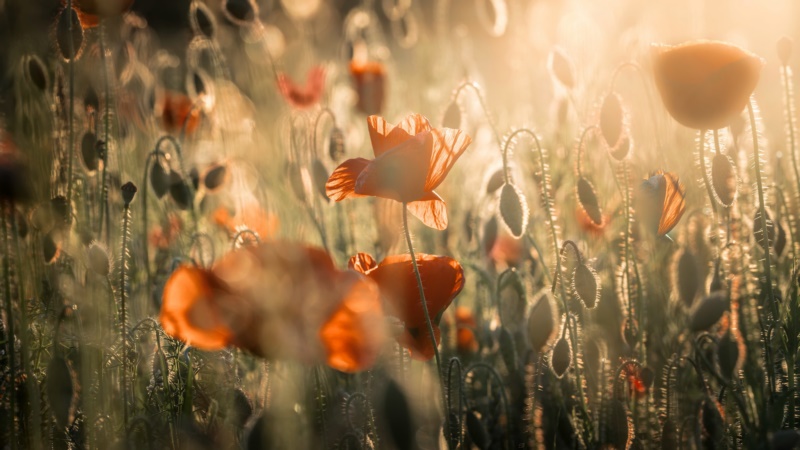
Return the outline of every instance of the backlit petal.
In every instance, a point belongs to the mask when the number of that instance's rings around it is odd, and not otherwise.
[[[433,140],[432,133],[424,132],[405,141],[393,149],[382,154],[371,162],[359,175],[355,188],[355,193],[362,195],[368,195],[386,198],[402,202],[412,202],[420,199],[426,194],[424,188],[429,164]]]
[[[433,140],[431,157],[425,187],[425,191],[431,191],[441,184],[457,160],[464,152],[470,144],[472,140],[468,135],[460,130],[445,128],[432,130]]]
[[[418,134],[431,130],[428,119],[419,114],[411,114],[404,119],[401,123],[395,126],[390,124],[382,117],[373,115],[367,118],[369,133],[375,156],[377,157],[389,150],[401,144],[405,141]]]
[[[429,192],[420,200],[408,203],[407,205],[408,211],[423,222],[427,226],[435,229],[442,230],[447,229],[448,223],[447,212],[445,202],[434,192]]]
[[[658,228],[658,235],[664,235],[674,228],[682,216],[685,210],[685,190],[683,186],[679,181],[676,175],[668,172],[664,174],[665,185],[666,189],[661,217]]]
[[[347,198],[363,197],[355,192],[356,181],[364,169],[369,165],[371,161],[363,158],[354,158],[346,161],[336,168],[329,178],[326,184],[326,193],[329,198],[338,202]]]
[[[378,266],[377,262],[371,255],[367,253],[360,252],[350,258],[348,262],[348,268],[355,271],[366,275],[372,270]]]
[[[399,338],[399,343],[408,350],[411,357],[416,360],[427,361],[433,358],[435,354],[432,342],[426,324],[419,327],[407,328]],[[434,336],[438,347],[441,341],[441,334],[440,329],[437,325],[433,325]]]

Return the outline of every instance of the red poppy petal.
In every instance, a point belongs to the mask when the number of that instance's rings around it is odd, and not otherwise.
[[[681,218],[685,210],[685,200],[684,196],[685,190],[683,186],[678,179],[673,173],[664,173],[664,180],[666,184],[666,190],[661,217],[658,228],[658,234],[663,235],[672,230]]]
[[[440,130],[436,129],[432,131],[433,139],[433,144],[431,157],[425,187],[425,191],[431,191],[441,184],[457,160],[467,148],[472,141],[470,136],[458,129],[453,129],[445,128]]]
[[[377,261],[369,254],[360,252],[350,258],[348,262],[348,268],[355,271],[366,275],[372,270],[378,266]]]
[[[395,126],[391,125],[382,117],[373,115],[367,118],[370,137],[375,157],[377,157],[389,150],[396,147],[413,136],[431,130],[429,121],[423,116],[419,114],[413,114],[408,116],[399,124]]]
[[[351,284],[339,307],[323,325],[320,330],[319,336],[326,353],[326,361],[328,365],[337,370],[345,372],[356,372],[370,368],[375,362],[386,338],[383,315],[378,287],[374,282],[360,275],[344,274],[341,283]]]
[[[425,132],[410,138],[391,150],[382,154],[371,162],[360,174],[356,183],[355,190],[357,194],[381,197],[403,202],[412,202],[421,199],[426,193],[424,188],[433,141],[431,132]]]
[[[372,161],[362,158],[354,158],[346,161],[336,168],[329,178],[326,184],[326,193],[329,198],[337,202],[349,198],[355,198],[365,196],[355,193],[356,182],[361,174]]]
[[[403,334],[399,337],[398,342],[405,348],[409,350],[410,356],[414,359],[422,361],[427,361],[433,358],[435,354],[433,345],[426,324],[421,327],[406,329]],[[441,340],[441,332],[439,326],[433,325],[434,335],[438,347]]]
[[[434,192],[428,192],[421,200],[408,203],[407,207],[410,212],[427,226],[439,230],[443,230],[447,228],[448,224],[447,212],[445,202]]]
[[[233,332],[225,323],[215,302],[215,297],[208,271],[192,266],[184,265],[176,269],[169,278],[164,288],[162,300],[162,306],[159,319],[166,333],[189,344],[202,349],[211,350],[221,349],[229,345],[233,337]]]

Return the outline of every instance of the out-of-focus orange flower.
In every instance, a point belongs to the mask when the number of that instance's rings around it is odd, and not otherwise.
[[[191,135],[198,127],[200,120],[200,110],[187,95],[171,91],[164,91],[160,104],[161,118],[161,124],[164,130],[169,133],[180,133],[184,131],[187,135]]]
[[[180,217],[176,214],[170,213],[165,224],[161,225],[156,225],[150,232],[148,238],[150,246],[161,249],[168,249],[175,240],[180,234],[183,228],[183,223]]]
[[[666,107],[673,118],[685,126],[696,129],[717,129],[725,127],[746,107],[750,97],[758,82],[763,62],[761,58],[739,47],[727,43],[711,41],[696,41],[674,46],[654,46],[654,71],[656,84]]]
[[[430,360],[434,355],[434,350],[426,322],[412,261],[410,255],[390,255],[378,264],[371,255],[360,253],[350,258],[349,268],[366,275],[377,283],[391,313],[404,322],[404,332],[398,339],[401,345],[409,350],[412,357],[422,360]],[[440,332],[439,323],[443,313],[464,286],[464,274],[461,265],[451,257],[422,254],[416,254],[417,263],[423,283],[424,294],[437,345],[440,340]]]
[[[216,209],[212,216],[213,221],[219,226],[225,229],[232,235],[245,228],[253,231],[257,233],[260,239],[270,239],[276,235],[279,228],[280,223],[277,216],[265,210],[256,202],[252,202],[244,205],[232,216],[227,208],[223,206]]]
[[[81,25],[85,28],[92,28],[98,26],[101,18],[111,17],[120,15],[127,11],[132,7],[134,0],[73,0],[73,7],[77,12]],[[62,5],[67,6],[67,0],[61,0]]]
[[[432,129],[427,119],[419,114],[411,114],[396,126],[387,123],[381,116],[370,116],[367,120],[375,159],[356,158],[345,161],[331,175],[326,184],[326,194],[335,201],[364,196],[375,196],[406,203],[409,211],[428,226],[441,230],[446,228],[448,223],[445,203],[433,190],[441,184],[455,163],[471,142],[471,138],[460,130],[444,128]]]
[[[337,370],[351,372],[367,369],[373,365],[385,340],[383,313],[377,286],[372,280],[354,272],[337,270],[328,254],[322,250],[300,244],[273,241],[227,253],[211,270],[185,265],[175,270],[165,285],[160,320],[167,333],[196,347],[214,351],[232,345],[266,358],[289,358],[311,364],[323,361]]]
[[[489,256],[502,270],[504,265],[506,267],[518,267],[522,264],[525,254],[525,247],[522,240],[513,238],[508,232],[504,230],[499,233],[492,246],[489,252]]]
[[[369,115],[381,113],[383,106],[385,95],[385,87],[386,71],[382,63],[374,61],[370,61],[353,59],[349,66],[357,96],[356,108],[363,113]]]
[[[277,74],[277,83],[280,91],[283,96],[290,105],[296,108],[306,108],[318,103],[324,91],[325,83],[325,68],[321,66],[314,66],[308,72],[304,86],[299,86],[290,78],[284,73]]]
[[[658,171],[641,183],[639,190],[640,197],[638,201],[637,214],[642,224],[656,234],[662,236],[670,232],[681,218],[685,210],[685,189],[675,173]]]
[[[473,353],[479,350],[479,345],[477,341],[473,330],[477,327],[477,323],[473,315],[471,310],[462,306],[458,306],[455,314],[456,318],[457,348],[461,353]]]

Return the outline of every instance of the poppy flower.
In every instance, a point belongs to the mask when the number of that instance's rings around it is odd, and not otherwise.
[[[345,161],[331,175],[326,184],[327,196],[337,202],[348,198],[375,196],[406,203],[409,211],[429,227],[441,230],[446,229],[448,223],[445,203],[434,191],[443,181],[457,160],[471,143],[471,138],[460,130],[446,128],[432,129],[427,119],[419,114],[411,114],[395,127],[378,116],[368,116],[367,121],[375,159],[356,158]]]
[[[163,129],[169,133],[181,133],[185,130],[185,134],[191,134],[197,129],[200,119],[200,110],[196,108],[192,100],[186,95],[172,91],[164,91],[161,101],[160,109],[161,113],[161,124]]]
[[[279,227],[279,220],[277,216],[266,211],[256,202],[247,202],[232,216],[227,208],[222,206],[217,209],[213,214],[213,221],[222,228],[227,230],[231,235],[235,235],[239,231],[246,228],[257,233],[260,239],[269,239],[276,235]]]
[[[473,330],[477,328],[477,323],[471,310],[465,307],[460,306],[456,308],[455,318],[456,316],[456,341],[458,352],[467,353],[473,353],[479,350],[479,345]]]
[[[73,0],[73,6],[78,13],[79,20],[84,28],[93,28],[99,25],[100,19],[121,15],[132,7],[134,0]],[[61,0],[63,6],[67,4],[67,0]]]
[[[347,372],[365,370],[373,365],[384,342],[383,315],[377,286],[368,278],[354,272],[337,270],[328,254],[324,250],[293,243],[272,241],[231,252],[219,260],[211,270],[188,265],[181,266],[172,273],[164,288],[160,321],[166,333],[198,348],[213,351],[233,345],[265,358],[291,358],[311,365],[323,361],[335,369]]]
[[[306,77],[305,85],[301,86],[296,83],[284,73],[277,74],[277,84],[282,95],[291,106],[297,108],[307,108],[319,102],[324,91],[325,83],[325,68],[321,66],[316,66],[310,69]]]
[[[515,239],[507,232],[503,229],[494,241],[488,255],[500,271],[510,267],[519,267],[523,262],[526,251],[523,241],[519,239]]]
[[[149,242],[151,246],[160,249],[168,249],[180,234],[183,228],[183,223],[180,217],[176,214],[170,213],[165,224],[161,225],[157,225],[149,232]]]
[[[671,231],[681,218],[685,210],[685,188],[675,173],[658,171],[642,182],[639,189],[640,198],[638,202],[637,213],[640,220],[646,228],[661,236],[665,235]]]
[[[757,84],[764,61],[759,57],[739,47],[727,43],[711,41],[696,41],[674,46],[654,46],[654,71],[656,84],[666,107],[675,120],[687,127],[701,130],[723,128],[747,106],[750,97]]]
[[[378,114],[382,112],[385,96],[385,90],[386,70],[382,63],[375,61],[370,61],[366,58],[365,51],[356,51],[356,54],[350,63],[349,68],[352,77],[357,97],[356,108],[361,112],[368,115]]]
[[[427,326],[411,257],[407,254],[388,256],[378,264],[370,254],[359,253],[349,259],[349,268],[365,275],[375,281],[380,289],[381,296],[385,299],[389,312],[404,322],[404,330],[398,341],[401,345],[409,350],[412,357],[422,360],[430,360],[434,355],[434,350]],[[464,273],[460,264],[451,257],[422,254],[415,254],[423,285],[428,313],[431,319],[435,339],[438,345],[441,337],[439,323],[443,313],[464,286]]]

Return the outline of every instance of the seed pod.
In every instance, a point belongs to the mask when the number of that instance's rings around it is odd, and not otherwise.
[[[491,195],[503,186],[505,182],[504,177],[504,171],[502,168],[495,171],[489,178],[486,184],[486,188],[485,190],[487,194]]]
[[[756,211],[756,213],[753,222],[753,231],[756,241],[761,248],[766,252],[768,247],[774,246],[776,242],[776,237],[775,226],[768,211],[766,214],[766,225],[767,227],[766,240],[763,232],[760,209]]]
[[[345,154],[344,139],[344,133],[340,128],[336,127],[331,130],[331,133],[329,139],[329,156],[334,162],[338,162]]]
[[[92,86],[88,86],[85,93],[83,98],[84,108],[88,111],[99,111],[99,105],[100,101],[97,93]]]
[[[555,49],[550,53],[549,64],[549,68],[552,76],[562,84],[565,88],[570,89],[574,88],[575,84],[575,70],[574,65],[569,57],[560,49]]]
[[[150,183],[157,198],[161,198],[170,190],[172,175],[171,170],[163,165],[157,157],[150,169]]]
[[[610,92],[604,99],[601,106],[600,115],[600,121],[599,125],[604,142],[609,150],[615,149],[620,141],[622,136],[626,134],[626,115],[621,98],[616,92]]]
[[[592,222],[596,225],[601,225],[603,221],[602,214],[596,192],[592,184],[588,180],[581,176],[578,181],[576,190],[578,202],[580,206]]]
[[[694,308],[690,313],[689,318],[689,329],[693,332],[703,331],[707,330],[717,323],[724,313],[729,307],[729,300],[726,292],[722,291],[718,291],[712,293],[696,304]]]
[[[778,40],[776,45],[778,57],[783,65],[787,65],[791,57],[793,43],[792,39],[787,36],[783,36]]]
[[[56,35],[56,42],[60,53],[63,59],[67,61],[71,61],[78,58],[81,54],[84,38],[84,32],[78,15],[74,8],[70,9],[64,8],[59,15],[57,24]],[[70,34],[70,20],[72,29]]]
[[[203,176],[203,185],[207,191],[212,192],[219,190],[219,188],[225,184],[228,178],[228,174],[227,165],[216,163],[207,168]]]
[[[121,186],[121,194],[125,207],[127,208],[133,200],[138,189],[135,184],[130,181]]]
[[[75,415],[78,397],[74,375],[67,361],[60,356],[54,356],[49,363],[46,370],[46,391],[49,407],[57,423],[61,428],[69,427],[75,419]]]
[[[691,307],[701,286],[700,272],[700,268],[694,256],[688,248],[684,248],[676,257],[672,272],[672,277],[673,289],[679,301],[687,307]]]
[[[514,185],[510,183],[506,183],[501,189],[500,202],[500,213],[504,223],[506,225],[512,236],[518,239],[522,236],[527,228],[529,213],[525,197],[519,189]]]
[[[485,223],[483,227],[482,234],[482,245],[485,255],[489,255],[491,252],[494,246],[498,236],[498,222],[495,216],[491,216]]]
[[[195,35],[201,35],[211,40],[215,39],[214,38],[216,27],[216,19],[211,11],[203,2],[198,0],[199,1],[192,1],[189,12],[190,26]]]
[[[382,414],[378,416],[384,418],[384,425],[387,429],[387,434],[398,450],[409,450],[415,447],[413,438],[414,434],[414,421],[408,401],[401,387],[394,381],[390,379],[383,394],[383,398],[380,404]]]
[[[445,111],[442,122],[442,126],[445,128],[459,129],[461,125],[462,115],[460,107],[458,103],[455,100],[450,102],[450,103]]]
[[[191,182],[191,184],[195,191],[199,190],[200,180],[200,175],[198,170],[196,167],[192,167],[189,172],[189,178]]]
[[[717,347],[717,358],[720,369],[720,374],[727,380],[733,380],[743,365],[746,348],[739,333],[729,331],[720,338]]]
[[[536,352],[540,352],[549,345],[556,335],[556,312],[553,303],[552,295],[548,292],[544,292],[530,310],[528,317],[528,337],[532,350]]]
[[[617,399],[612,399],[608,406],[606,426],[606,437],[608,442],[612,444],[612,448],[621,449],[625,449],[629,448],[629,442],[632,436],[631,429],[631,424],[627,408],[626,408],[623,402]]]
[[[624,160],[630,152],[633,145],[633,140],[629,134],[624,134],[620,139],[615,148],[609,149],[609,153],[615,160],[620,161]]]
[[[775,251],[776,256],[780,257],[783,253],[786,247],[787,241],[787,234],[783,225],[779,219],[773,223],[777,229],[777,236],[773,247]]]
[[[239,25],[247,25],[254,21],[258,16],[258,8],[252,0],[225,0],[224,7],[223,9],[226,17],[233,23]]]
[[[716,199],[722,206],[729,207],[736,200],[738,189],[737,177],[732,163],[728,156],[718,153],[712,158],[711,183]]]
[[[468,435],[473,445],[482,450],[490,448],[491,442],[491,437],[483,422],[474,409],[470,409],[466,415],[466,427]]]
[[[35,55],[28,55],[26,58],[26,62],[24,68],[24,74],[29,83],[35,87],[41,92],[47,92],[49,84],[49,79],[45,65],[39,57]]]
[[[320,195],[325,202],[331,202],[327,195],[325,186],[329,176],[328,171],[323,162],[319,158],[315,158],[311,164],[313,184]]]
[[[596,272],[592,268],[582,263],[577,265],[573,273],[573,288],[586,309],[592,309],[596,307],[600,297],[599,280]]]
[[[185,211],[191,207],[193,202],[191,188],[177,172],[170,172],[169,177],[169,193],[178,208]]]
[[[84,164],[88,171],[92,172],[98,169],[99,161],[95,147],[97,140],[96,134],[88,130],[83,136],[81,140],[81,153]]]
[[[564,375],[571,364],[572,356],[572,350],[567,337],[561,337],[556,343],[551,353],[550,360],[550,365],[555,377],[560,378]],[[563,326],[567,326],[566,322]]]
[[[107,250],[103,245],[95,242],[90,245],[87,252],[89,268],[98,275],[103,276],[107,276],[110,272],[110,268],[111,266]]]

